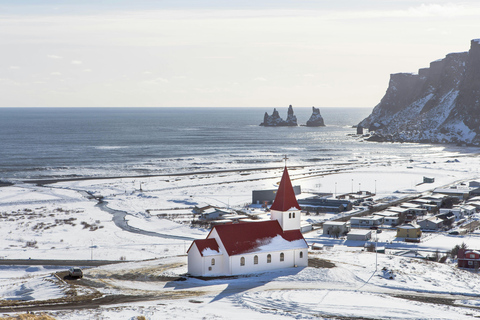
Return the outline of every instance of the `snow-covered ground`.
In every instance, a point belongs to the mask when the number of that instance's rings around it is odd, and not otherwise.
[[[146,302],[132,302],[72,311],[50,311],[56,319],[132,319],[142,314],[150,319],[256,319],[358,317],[381,319],[468,319],[480,316],[480,312],[471,308],[480,306],[480,280],[477,274],[457,269],[452,263],[441,264],[395,256],[388,246],[393,244],[396,249],[434,250],[445,251],[464,241],[470,248],[480,248],[480,235],[475,233],[464,236],[431,234],[418,244],[396,242],[394,230],[384,230],[378,236],[378,245],[387,246],[386,255],[366,253],[345,240],[326,237],[316,230],[305,235],[308,242],[327,245],[328,249],[310,252],[309,258],[317,257],[336,263],[334,268],[317,268],[293,269],[233,279],[170,281],[151,277],[183,275],[187,270],[185,253],[193,239],[206,237],[208,230],[191,227],[188,222],[193,219],[191,207],[209,205],[242,210],[250,201],[252,190],[275,188],[283,170],[272,170],[183,176],[73,181],[41,186],[21,183],[0,188],[0,259],[127,260],[134,262],[85,269],[85,279],[101,282],[106,286],[96,289],[105,294],[153,294],[162,297]],[[375,199],[395,200],[456,182],[479,179],[480,159],[469,155],[448,158],[441,154],[436,159],[407,159],[390,162],[377,161],[361,162],[340,166],[335,174],[321,174],[326,168],[316,167],[290,168],[290,175],[294,185],[301,185],[303,196],[317,192],[342,194],[357,190],[376,192]],[[53,270],[62,270],[66,268],[5,266],[0,268],[0,300],[44,300],[62,297],[67,289],[51,275]],[[318,216],[303,216],[304,221],[318,222],[333,218],[332,213]],[[104,205],[98,205],[97,200],[89,198],[85,192],[104,198]],[[420,184],[425,176],[436,178],[433,184]],[[385,270],[394,274],[394,280],[383,277]],[[447,296],[453,303],[439,302]],[[128,274],[129,279],[113,275]],[[460,162],[446,162],[456,158]]]

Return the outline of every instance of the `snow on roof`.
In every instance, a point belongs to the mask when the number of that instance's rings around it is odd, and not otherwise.
[[[353,229],[347,234],[350,235],[367,235],[371,234],[371,230],[367,229]]]
[[[285,167],[282,178],[277,191],[275,199],[270,209],[283,212],[291,210],[295,207],[295,210],[302,210],[296,199],[295,194],[288,172],[287,167]]]
[[[348,222],[334,221],[327,221],[322,225],[326,226],[324,225],[338,226],[342,226],[348,224]]]
[[[193,240],[195,241],[191,244],[193,245],[194,243],[197,247],[199,251],[202,256],[216,255],[220,254],[219,246],[215,238],[208,238],[210,239]],[[187,252],[190,251],[190,247]]]
[[[277,246],[281,242],[282,249],[303,248],[307,248],[308,246],[301,233],[300,230],[295,230],[283,231],[277,219],[267,221],[221,225],[214,227],[220,238],[229,256],[264,250],[266,246],[273,242],[272,246]],[[283,238],[282,242],[278,237]]]
[[[420,226],[412,224],[406,224],[399,226],[396,228],[401,229],[419,229],[420,227]]]

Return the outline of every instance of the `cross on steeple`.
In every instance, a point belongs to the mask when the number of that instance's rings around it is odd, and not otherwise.
[[[288,155],[284,155],[283,161],[284,159],[285,163],[285,168],[287,165],[287,160],[290,159],[286,156]]]

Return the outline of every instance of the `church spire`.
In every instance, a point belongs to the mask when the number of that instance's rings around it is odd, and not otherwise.
[[[295,193],[288,173],[287,167],[285,166],[282,178],[277,191],[275,199],[270,209],[273,210],[284,212],[294,208],[297,210],[302,210],[298,203],[296,199]],[[288,159],[285,155],[284,160]]]

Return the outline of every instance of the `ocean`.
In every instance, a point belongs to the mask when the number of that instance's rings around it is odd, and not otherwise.
[[[390,159],[423,157],[444,152],[444,146],[435,145],[379,143],[364,142],[355,135],[357,129],[351,128],[371,113],[371,108],[320,108],[326,127],[260,127],[265,112],[271,114],[273,110],[262,108],[0,108],[0,181],[38,179],[85,177],[104,177],[167,174],[214,170],[260,168],[282,165],[284,155],[288,156],[289,165],[323,165],[359,160],[386,161]],[[305,124],[312,112],[311,108],[293,108],[299,124]],[[287,107],[278,109],[282,118],[286,119]]]

